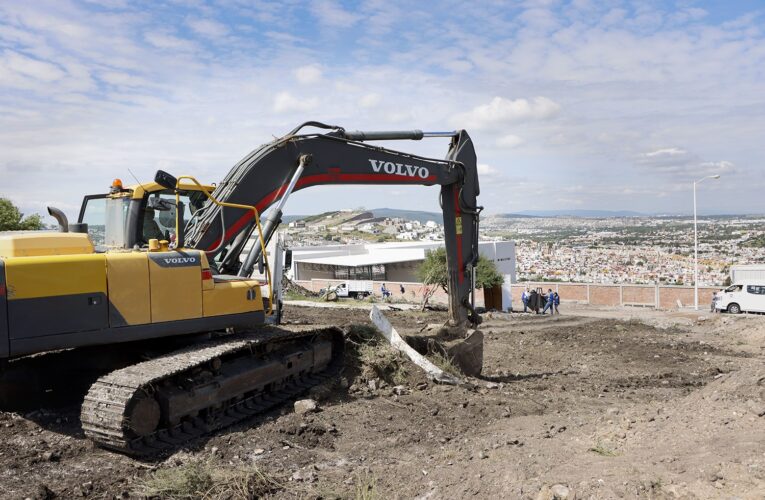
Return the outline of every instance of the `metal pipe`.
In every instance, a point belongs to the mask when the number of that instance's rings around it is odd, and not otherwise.
[[[454,137],[459,135],[458,131],[442,131],[438,132],[423,132],[423,137]]]
[[[65,233],[69,231],[68,226],[69,228],[68,220],[65,214],[60,210],[52,206],[48,206],[47,209],[49,214],[56,219],[58,223],[60,228],[60,232],[64,232]]]
[[[358,141],[393,140],[420,140],[426,137],[453,137],[458,135],[458,131],[444,131],[424,132],[421,130],[407,130],[403,131],[344,131],[342,134],[346,139]]]
[[[391,140],[419,140],[423,138],[423,132],[420,130],[410,130],[406,131],[357,131],[343,132],[343,136],[347,139],[351,140],[360,141]]]
[[[298,167],[290,180],[284,193],[277,204],[269,214],[263,228],[263,238],[267,244],[275,230],[281,222],[282,216],[282,211],[297,182],[302,175],[306,166],[310,163],[312,159],[311,155],[301,155],[299,161]],[[244,277],[248,277],[252,274],[255,263],[260,256],[262,251],[259,245],[253,245],[237,275]]]

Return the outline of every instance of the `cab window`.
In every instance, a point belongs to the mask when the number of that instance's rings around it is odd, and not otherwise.
[[[129,204],[129,198],[109,198],[105,195],[93,195],[85,197],[80,213],[79,222],[88,224],[88,234],[97,252],[103,252],[110,248],[123,248],[125,244],[126,223]]]
[[[148,244],[149,239],[167,240],[171,243],[175,241],[176,225],[176,211],[180,216],[180,222],[185,227],[193,214],[203,206],[206,198],[202,192],[190,191],[181,192],[176,206],[176,195],[168,190],[149,194],[146,202],[141,223],[141,239],[143,244]]]
[[[105,244],[105,222],[106,200],[105,195],[95,195],[85,197],[80,213],[79,222],[88,224],[88,232],[90,239],[97,251],[103,249]]]
[[[741,291],[742,289],[742,285],[732,285],[725,289],[725,292],[734,292]]]

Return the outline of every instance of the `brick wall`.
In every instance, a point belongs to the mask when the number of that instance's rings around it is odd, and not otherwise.
[[[394,300],[405,300],[409,302],[421,302],[426,287],[421,283],[406,282],[378,281],[373,281],[373,295],[379,299],[382,299],[381,287],[384,282],[386,287],[391,293]],[[317,292],[328,286],[335,286],[345,280],[321,279],[322,280],[315,279],[313,280],[299,280],[295,282],[303,287],[312,291]],[[444,304],[448,304],[448,296],[439,286],[435,293],[429,300],[431,303]],[[476,290],[475,298],[476,306],[482,307],[484,304],[483,294],[482,290]],[[401,294],[399,285],[403,285],[405,290],[404,295]]]
[[[562,303],[573,302],[602,306],[618,306],[622,305],[656,307],[657,295],[659,300],[658,309],[676,309],[678,299],[684,307],[694,306],[694,288],[682,286],[627,285],[556,283],[527,283],[511,284],[511,293],[514,309],[522,308],[521,297],[522,291],[526,288],[532,289],[541,288],[546,292],[549,288],[559,293]],[[404,283],[385,281],[386,286],[392,293],[393,299],[404,299],[410,302],[420,302],[425,287],[420,283]],[[330,284],[335,286],[344,280],[314,280],[296,282],[302,286],[316,292]],[[711,287],[699,287],[699,309],[708,309],[713,294],[719,288]],[[447,304],[448,298],[440,287],[430,300],[434,303]],[[383,282],[373,281],[373,294],[381,299],[380,289]],[[476,306],[483,306],[483,290],[476,290]],[[404,284],[405,292],[403,296],[400,291],[399,284]]]
[[[514,307],[518,307],[523,289],[527,287],[531,289],[538,288],[545,290],[552,289],[558,292],[561,298],[561,302],[577,302],[602,306],[618,306],[622,305],[655,307],[658,299],[658,309],[674,309],[678,307],[678,299],[684,308],[694,305],[694,288],[685,286],[626,285],[588,284],[548,283],[520,283],[512,285],[512,294]],[[716,287],[699,287],[699,309],[707,309],[711,302],[713,293],[720,289]]]

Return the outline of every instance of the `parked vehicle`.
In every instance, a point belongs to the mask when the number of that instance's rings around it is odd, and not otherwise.
[[[754,312],[765,313],[765,280],[761,281],[743,281],[735,283],[723,290],[715,294],[714,301],[714,306],[715,310],[728,312],[734,314],[738,314],[742,312]]]
[[[372,294],[373,288],[372,281],[352,280],[351,280],[338,284],[335,291],[339,297],[364,298]]]
[[[354,280],[349,280],[327,288],[322,288],[319,293],[324,296],[327,292],[332,293],[337,297],[348,298],[348,297],[362,299],[372,295],[373,287],[372,281]]]

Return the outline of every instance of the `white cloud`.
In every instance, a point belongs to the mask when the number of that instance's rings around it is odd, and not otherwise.
[[[499,174],[498,170],[491,166],[487,164],[481,163],[477,163],[477,170],[479,178],[484,177],[493,177]]]
[[[514,100],[499,97],[495,97],[487,104],[480,105],[474,108],[469,112],[456,115],[452,121],[462,127],[469,129],[484,129],[492,126],[532,120],[542,120],[551,118],[558,114],[561,106],[547,97],[539,96],[530,100],[522,98]]]
[[[132,87],[138,87],[147,85],[150,83],[143,78],[129,73],[113,71],[108,71],[100,74],[100,78],[104,81],[113,85]]]
[[[380,103],[381,99],[380,94],[376,93],[368,93],[361,97],[359,101],[359,105],[363,108],[371,108],[376,106]]]
[[[671,148],[665,148],[645,153],[644,156],[647,158],[680,158],[688,156],[688,152],[681,148],[673,147]]]
[[[306,111],[310,111],[316,108],[320,104],[317,98],[298,99],[288,92],[284,91],[279,93],[275,96],[273,108],[275,112],[289,112],[298,111],[302,112]]]
[[[209,19],[192,18],[186,21],[187,25],[195,32],[203,36],[210,38],[214,38],[226,36],[229,32],[228,28],[224,25],[216,21]]]
[[[315,0],[310,3],[310,9],[314,16],[318,19],[320,23],[329,27],[342,28],[351,26],[361,19],[360,15],[344,9],[340,4],[331,0]]]
[[[715,161],[704,161],[696,154],[679,147],[668,147],[658,149],[639,155],[636,160],[636,164],[642,169],[651,173],[656,173],[672,177],[680,181],[692,177],[699,177],[708,175],[725,173],[730,174],[735,171],[733,162],[727,160]]]
[[[310,65],[302,66],[294,70],[295,76],[300,84],[314,84],[319,82],[322,78],[322,69],[317,65],[314,64]]]
[[[188,50],[194,48],[194,44],[189,40],[181,38],[162,32],[149,32],[144,35],[147,42],[148,42],[155,47],[162,49],[175,49]]]
[[[11,72],[45,82],[49,83],[59,80],[64,77],[66,73],[58,66],[51,63],[30,58],[19,53],[9,50],[5,50],[0,58],[0,68],[2,68],[2,72],[0,72],[0,82],[3,78],[3,75],[7,75],[7,72]]]
[[[499,137],[496,142],[497,146],[504,148],[511,149],[519,146],[524,143],[524,140],[516,135],[510,134]]]

